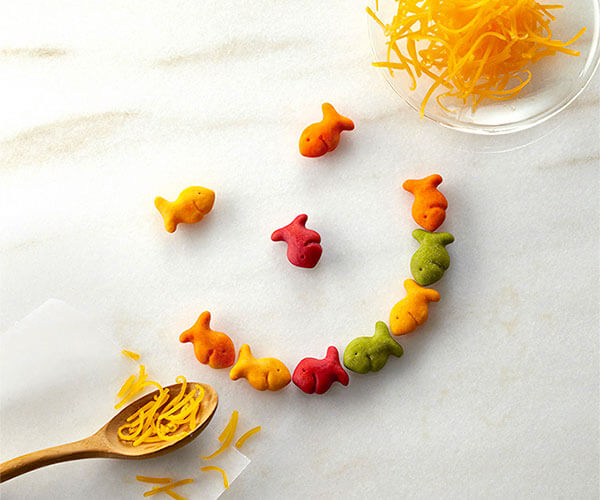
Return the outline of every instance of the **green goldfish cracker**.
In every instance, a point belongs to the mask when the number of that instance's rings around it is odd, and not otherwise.
[[[445,246],[454,241],[454,236],[449,233],[430,233],[421,229],[415,229],[412,234],[415,239],[420,243],[420,247],[414,254],[411,260],[411,272],[416,282],[422,286],[427,286],[440,280],[450,264],[450,258]]]
[[[345,349],[343,360],[344,364],[348,369],[358,373],[364,374],[371,371],[374,372],[381,370],[385,365],[389,356],[393,355],[400,358],[403,354],[403,347],[393,339],[385,323],[378,321],[375,326],[375,334],[371,337],[358,337],[352,340]]]

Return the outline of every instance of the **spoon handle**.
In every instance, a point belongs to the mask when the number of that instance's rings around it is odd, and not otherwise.
[[[39,468],[57,463],[86,458],[92,458],[106,456],[105,450],[101,447],[96,435],[81,440],[33,452],[13,459],[0,464],[0,483],[11,479],[15,477]]]

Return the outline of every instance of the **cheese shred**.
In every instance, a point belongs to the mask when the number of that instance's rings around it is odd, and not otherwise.
[[[261,426],[257,426],[249,430],[240,437],[235,444],[235,447],[240,449],[247,439],[248,439],[253,435],[261,431]]]
[[[140,475],[136,476],[136,480],[140,481],[140,482],[156,484],[165,484],[173,482],[172,478],[156,478],[156,477],[138,476]]]
[[[166,493],[175,487],[194,482],[194,479],[185,479],[179,481],[170,483],[164,486],[151,488],[153,489],[144,493],[144,497],[148,497],[162,492]],[[171,495],[174,498],[178,498]],[[173,493],[175,492],[170,492]]]
[[[137,378],[133,375],[127,379],[117,394],[117,398],[123,398],[115,405],[115,409],[119,409],[126,403],[133,399],[137,395],[146,387],[153,386],[159,389],[163,389],[161,385],[154,381],[147,380],[148,376],[145,371],[145,366],[141,364],[139,366],[139,373]]]
[[[181,387],[178,394],[171,398],[170,390],[159,386],[159,392],[151,400],[133,414],[127,418],[126,422],[116,431],[122,441],[129,442],[134,446],[138,446],[143,443],[151,443],[178,440],[184,437],[196,428],[198,411],[205,394],[204,388],[200,385],[194,384],[193,387],[189,387],[184,377],[177,377],[176,381]]]
[[[236,409],[232,414],[229,422],[219,437],[219,440],[222,444],[215,452],[208,456],[201,458],[206,459],[210,459],[215,457],[222,453],[229,446],[233,440],[235,433],[239,415],[239,413]]]
[[[123,349],[121,352],[123,355],[135,361],[137,361],[141,358],[140,354],[134,352],[129,350]]]
[[[429,101],[434,94],[439,105],[447,111],[452,112],[442,101],[449,98],[470,105],[474,112],[484,99],[506,100],[517,96],[531,81],[533,77],[530,65],[545,57],[561,53],[579,57],[579,52],[568,47],[578,40],[586,31],[585,26],[568,41],[554,40],[550,24],[556,18],[550,11],[564,7],[557,4],[548,5],[532,0],[398,0],[397,12],[389,24],[384,23],[368,6],[366,11],[385,32],[387,47],[387,60],[374,62],[373,66],[386,68],[392,76],[394,70],[405,70],[411,82],[411,91],[417,88],[417,79],[426,74],[432,82],[421,103],[421,118]]]
[[[221,473],[223,477],[223,481],[225,489],[229,489],[229,484],[226,473],[222,468],[215,466],[206,466],[201,468],[201,471],[216,471]]]

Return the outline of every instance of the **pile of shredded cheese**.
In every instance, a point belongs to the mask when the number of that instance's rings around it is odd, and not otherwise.
[[[441,103],[445,97],[457,98],[475,110],[484,99],[503,100],[514,98],[532,79],[531,64],[544,57],[560,53],[578,56],[578,51],[567,48],[584,34],[586,27],[566,42],[553,39],[550,24],[556,17],[550,12],[563,6],[541,4],[533,0],[396,0],[398,4],[397,13],[389,24],[384,24],[370,8],[366,10],[384,30],[387,40],[387,60],[373,63],[376,67],[386,67],[392,75],[394,70],[405,70],[411,79],[411,90],[416,90],[418,78],[425,75],[433,81],[421,104],[421,117],[430,98],[439,86],[446,90],[437,96],[437,102],[446,111],[453,112]]]
[[[171,397],[169,389],[163,388],[158,384],[159,393],[150,401],[127,419],[125,423],[117,430],[120,440],[127,442],[131,442],[133,446],[138,446],[143,443],[151,443],[178,440],[191,432],[196,428],[198,411],[205,394],[203,386],[195,384],[189,388],[185,378],[181,376],[175,380],[182,385],[176,397]]]

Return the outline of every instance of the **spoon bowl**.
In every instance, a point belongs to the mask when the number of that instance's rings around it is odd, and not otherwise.
[[[196,385],[202,386],[205,392],[196,419],[196,427],[177,440],[147,443],[142,443],[138,446],[134,446],[130,443],[122,441],[119,437],[117,431],[126,421],[130,417],[159,393],[157,390],[147,394],[129,404],[93,435],[82,440],[34,452],[8,461],[0,464],[0,483],[17,476],[44,466],[67,461],[88,458],[104,458],[137,459],[151,458],[171,452],[187,444],[197,437],[207,426],[215,413],[218,403],[218,395],[214,388],[206,384],[192,382],[188,382],[188,393]],[[165,387],[171,395],[178,394],[182,384],[176,384]]]

